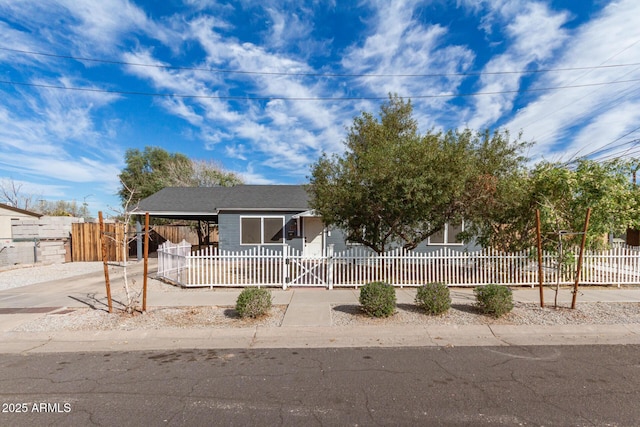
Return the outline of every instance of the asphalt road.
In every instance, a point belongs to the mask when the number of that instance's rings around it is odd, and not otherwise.
[[[226,351],[218,350],[192,350],[161,352],[98,353],[60,353],[23,355],[0,355],[1,426],[79,425],[130,426],[187,425],[457,425],[634,426],[640,424],[640,346],[601,346],[568,346],[347,349],[290,349]]]

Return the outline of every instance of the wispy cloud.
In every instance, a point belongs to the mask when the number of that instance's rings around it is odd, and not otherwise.
[[[577,90],[571,89],[546,92],[517,113],[505,126],[514,129],[523,129],[525,137],[537,140],[535,155],[565,157],[580,151],[584,153],[612,141],[630,130],[633,125],[638,126],[637,113],[628,107],[634,104],[638,94],[637,83],[630,83]],[[548,65],[554,68],[562,68],[631,63],[637,62],[640,57],[640,28],[628,17],[640,14],[640,4],[632,0],[625,0],[610,4],[592,21],[574,30],[570,43],[566,44],[557,59]],[[547,73],[535,83],[535,87],[558,87],[570,85],[610,82],[640,78],[640,67],[624,67],[620,68],[567,72]],[[573,128],[587,121],[582,132],[574,136]],[[586,129],[600,129],[590,138],[584,136]],[[605,118],[610,124],[607,130],[603,129],[601,124]]]
[[[324,149],[335,150],[338,144],[336,140],[324,140],[326,136],[335,137],[339,132],[326,130],[333,128],[341,129],[343,124],[336,108],[322,102],[310,103],[285,102],[276,100],[264,103],[252,101],[225,101],[214,97],[232,95],[237,87],[243,86],[243,93],[250,97],[282,97],[311,98],[324,96],[328,91],[327,87],[299,76],[281,76],[250,74],[227,75],[223,78],[211,73],[141,67],[128,67],[129,72],[141,78],[148,79],[157,88],[175,93],[196,94],[202,98],[192,99],[172,99],[158,101],[161,105],[199,128],[209,148],[216,143],[231,144],[226,153],[238,159],[245,159],[248,152],[263,158],[262,165],[274,169],[285,170],[291,173],[306,173],[308,163]],[[224,36],[217,28],[228,28],[228,24],[217,19],[199,17],[188,23],[188,34],[207,52],[206,63],[212,67],[225,67],[238,70],[256,70],[276,72],[313,72],[313,68],[297,58],[270,51],[266,48]],[[131,62],[158,63],[149,51],[125,54],[126,60]],[[226,132],[214,131],[219,126],[226,127]],[[244,115],[237,112],[240,104],[245,110]]]
[[[516,71],[527,70],[532,64],[537,68],[546,63],[567,39],[567,33],[563,26],[568,19],[566,11],[555,12],[550,10],[547,5],[540,3],[525,3],[517,12],[504,4],[497,2],[492,5],[497,8],[491,11],[489,17],[496,13],[506,23],[505,34],[508,38],[509,46],[505,52],[494,57],[483,67],[483,72],[490,73],[505,71]],[[521,90],[522,74],[486,74],[481,77],[478,92],[508,92],[491,95],[478,96],[474,100],[474,108],[470,112],[469,127],[478,129],[490,126],[512,110],[514,101],[518,95],[515,91]]]
[[[471,50],[464,46],[446,44],[444,39],[448,29],[438,24],[425,24],[418,21],[414,16],[417,1],[372,1],[367,3],[375,14],[367,21],[369,33],[363,43],[351,46],[343,56],[342,66],[351,73],[385,75],[408,74],[450,74],[466,71],[471,65],[475,56]],[[406,97],[414,95],[435,95],[455,92],[464,79],[460,76],[444,76],[439,78],[373,77],[362,77],[358,84],[368,93],[379,97],[393,92]],[[450,114],[451,110],[446,98],[432,98],[415,102],[425,116],[430,116],[432,121]],[[427,127],[434,126],[432,122],[422,124]]]

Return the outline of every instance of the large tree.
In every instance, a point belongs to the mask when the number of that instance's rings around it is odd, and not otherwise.
[[[122,185],[119,194],[123,204],[130,199],[130,203],[134,205],[140,200],[149,196],[166,187],[195,187],[228,186],[242,184],[242,180],[235,173],[226,171],[220,166],[214,163],[200,160],[192,160],[181,153],[170,153],[160,147],[147,147],[142,151],[135,149],[126,150],[125,158],[126,166],[119,175]],[[132,191],[134,192],[133,197],[129,198]]]
[[[587,209],[592,208],[587,244],[590,248],[606,244],[606,234],[623,234],[627,227],[640,226],[640,194],[631,182],[632,169],[638,162],[617,160],[601,162],[581,159],[572,167],[559,163],[540,162],[529,171],[513,176],[496,189],[495,204],[477,208],[472,225],[472,231],[483,244],[506,250],[518,250],[535,246],[535,209],[540,209],[543,240],[546,249],[555,250],[558,243],[559,231],[578,232],[582,230]],[[567,244],[579,242],[581,236],[567,234],[564,238]]]
[[[312,167],[309,189],[312,207],[318,211],[327,225],[334,225],[345,231],[349,240],[363,244],[380,253],[394,245],[401,245],[409,249],[414,248],[432,234],[442,230],[446,223],[459,222],[465,217],[469,207],[493,195],[483,191],[485,185],[492,186],[523,163],[519,153],[525,144],[518,141],[512,143],[507,132],[474,132],[470,130],[442,132],[430,131],[423,135],[419,134],[417,121],[413,118],[411,102],[391,95],[388,102],[382,104],[378,117],[366,112],[355,118],[345,140],[346,152],[342,155],[322,156]]]

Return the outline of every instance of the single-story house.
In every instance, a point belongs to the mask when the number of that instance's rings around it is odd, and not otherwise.
[[[0,247],[5,247],[12,243],[13,238],[12,227],[12,221],[31,219],[38,219],[43,216],[37,213],[22,209],[17,208],[9,205],[0,203]]]
[[[240,185],[232,187],[203,187],[193,188],[171,187],[165,188],[142,200],[130,212],[135,215],[143,215],[147,212],[153,217],[169,219],[198,220],[217,224],[219,236],[219,250],[240,251],[257,247],[277,249],[285,243],[310,257],[325,255],[328,245],[333,245],[336,252],[345,250],[354,246],[344,240],[344,235],[340,230],[325,227],[321,218],[309,207],[309,196],[304,185]],[[456,240],[457,233],[463,230],[463,225],[449,227],[445,230],[432,236],[417,248],[422,251],[435,250],[447,246],[461,250],[470,247]]]

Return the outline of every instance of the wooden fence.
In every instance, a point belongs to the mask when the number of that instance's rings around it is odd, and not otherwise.
[[[102,261],[99,223],[74,223],[72,227],[72,261],[79,262]],[[150,252],[154,252],[161,244],[167,241],[185,241],[195,246],[199,244],[197,232],[190,225],[152,225],[150,231]],[[107,236],[107,255],[109,261],[122,262],[122,240],[124,236],[124,224],[105,223],[105,232]],[[135,227],[130,227],[128,251],[129,256],[136,256]],[[218,238],[217,228],[211,230],[210,240],[216,245]]]
[[[442,282],[452,286],[476,286],[494,283],[521,286],[534,286],[538,284],[537,256],[533,250],[514,253],[504,253],[488,249],[475,252],[464,252],[445,248],[429,253],[421,253],[399,249],[378,255],[362,248],[354,248],[337,254],[329,247],[327,256],[308,258],[286,244],[276,249],[258,248],[241,252],[224,251],[213,247],[191,252],[191,244],[183,241],[179,245],[167,242],[158,249],[158,275],[187,287],[212,286],[292,286],[357,287],[372,281],[382,281],[397,286],[417,286],[433,282]],[[615,248],[599,252],[589,251],[585,253],[580,282],[584,284],[603,285],[640,284],[640,250],[636,248]],[[543,253],[544,284],[572,284],[574,280],[575,261],[568,264],[561,274],[556,267],[556,253]]]
[[[72,261],[77,262],[102,261],[102,249],[101,245],[99,224],[95,223],[74,223],[72,226],[72,241],[71,245],[72,251]],[[123,256],[122,243],[124,236],[124,224],[106,223],[105,228],[107,247],[107,257],[108,261],[118,262],[123,261]]]
[[[198,245],[198,236],[196,231],[192,227],[184,225],[151,225],[151,232],[157,236],[158,244],[161,244],[167,241],[173,242],[186,241],[192,245]]]

